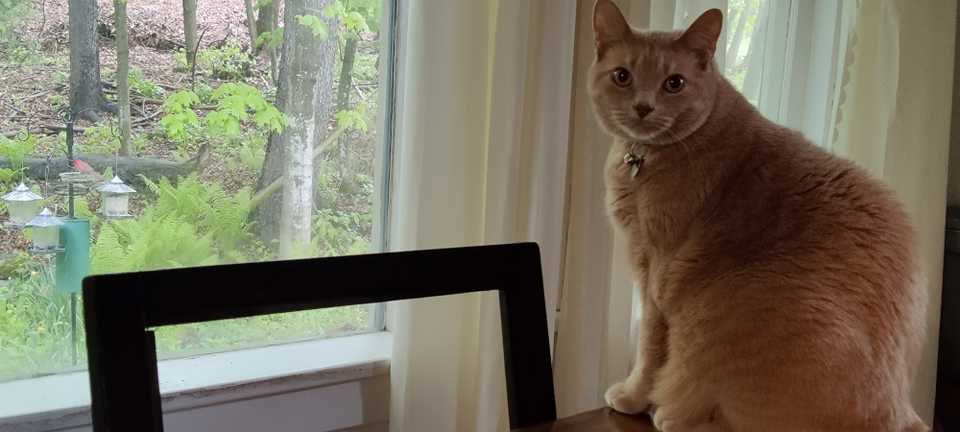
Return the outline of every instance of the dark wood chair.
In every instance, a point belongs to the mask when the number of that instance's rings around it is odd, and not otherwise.
[[[159,431],[163,430],[154,334],[149,327],[237,318],[321,308],[495,290],[499,293],[510,424],[512,429],[539,430],[646,430],[647,421],[600,410],[557,423],[539,251],[535,243],[472,247],[178,269],[87,277],[83,289],[94,432]],[[593,426],[581,427],[587,416]]]

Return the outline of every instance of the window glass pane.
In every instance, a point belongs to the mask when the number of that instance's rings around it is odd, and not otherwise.
[[[724,73],[737,89],[743,91],[748,70],[751,65],[751,58],[755,60],[761,55],[759,45],[754,37],[761,26],[760,17],[760,11],[763,0],[729,0],[727,4],[727,41],[724,53]]]
[[[200,0],[191,14],[188,1],[126,2],[126,37],[114,20],[124,15],[110,0],[97,0],[98,10],[68,10],[68,2],[47,3],[12,0],[13,7],[0,12],[0,194],[8,198],[0,209],[0,381],[86,367],[81,302],[77,289],[82,275],[373,252],[381,245],[373,226],[382,222],[373,200],[386,196],[379,175],[385,145],[381,95],[392,84],[381,78],[381,71],[392,62],[386,47],[393,36],[381,22],[395,0]],[[330,337],[380,329],[381,305],[363,305],[156,329],[158,352],[164,358],[320,337]],[[44,207],[60,219],[46,218],[54,226],[17,226],[19,213],[32,218]],[[89,38],[67,43],[70,24]],[[197,32],[185,31],[183,16],[195,15]],[[53,233],[61,237],[47,248],[42,241]],[[128,66],[123,67],[123,38],[128,46]],[[125,75],[130,103],[121,98]],[[312,284],[323,290],[323,281],[299,281]],[[15,191],[22,181],[27,190]]]

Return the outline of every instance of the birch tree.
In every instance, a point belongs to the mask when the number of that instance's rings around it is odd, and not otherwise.
[[[257,207],[257,220],[261,236],[268,244],[276,244],[281,259],[295,257],[307,251],[311,243],[314,179],[313,148],[328,133],[324,126],[332,116],[334,105],[333,79],[336,69],[335,61],[336,41],[329,33],[336,27],[319,12],[333,0],[287,0],[284,6],[284,38],[281,49],[282,54],[279,75],[277,105],[287,116],[288,124],[281,134],[272,136],[268,142],[264,167],[258,183],[258,190],[268,186],[275,180],[283,177],[282,193],[269,196],[264,204]]]

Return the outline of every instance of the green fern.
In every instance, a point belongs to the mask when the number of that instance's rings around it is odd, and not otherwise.
[[[100,232],[92,251],[91,270],[93,274],[150,270],[174,267],[210,265],[218,263],[219,259],[209,235],[199,235],[193,225],[181,220],[159,217],[154,213],[148,211],[136,219],[115,221],[101,226]]]
[[[199,233],[210,235],[219,249],[225,251],[233,250],[251,239],[247,222],[250,209],[251,190],[244,188],[232,195],[227,194],[220,185],[202,182],[195,174],[180,179],[175,186],[165,178],[156,183],[142,177],[149,190],[157,196],[156,202],[149,208],[159,217],[180,220],[195,226]]]

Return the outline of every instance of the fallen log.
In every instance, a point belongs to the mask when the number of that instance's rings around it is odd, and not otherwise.
[[[139,190],[143,190],[144,184],[141,175],[153,181],[157,181],[163,177],[173,180],[178,177],[185,176],[196,171],[205,164],[209,151],[204,146],[196,157],[184,162],[178,162],[155,158],[143,157],[115,157],[108,155],[79,155],[75,158],[85,162],[98,172],[102,174],[109,168],[125,182],[132,185]],[[66,157],[53,157],[49,158],[30,158],[24,160],[25,176],[38,181],[43,181],[46,177],[52,182],[59,182],[59,174],[74,171]],[[0,157],[0,168],[12,168],[9,160]]]

